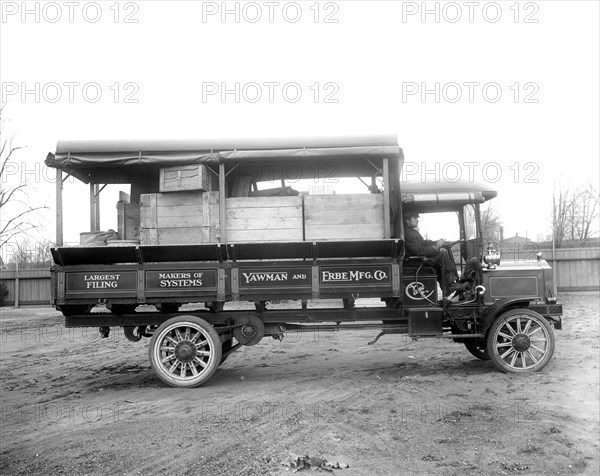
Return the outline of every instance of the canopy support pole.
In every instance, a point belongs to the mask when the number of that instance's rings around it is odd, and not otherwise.
[[[99,193],[99,185],[94,183],[90,183],[90,232],[100,231],[100,214],[99,199],[98,195]]]
[[[63,195],[62,197],[63,185],[62,170],[58,168],[56,170],[56,246],[63,246]]]
[[[99,231],[100,229],[100,200],[99,198],[100,188],[99,184],[95,184],[94,204],[95,210],[94,209],[95,223],[95,231]]]
[[[391,236],[391,231],[390,222],[391,218],[390,209],[390,188],[389,169],[389,165],[388,158],[383,158],[383,178],[384,184],[383,197],[384,219],[384,238],[388,240]]]
[[[94,184],[90,181],[89,188],[89,192],[90,196],[89,200],[90,214],[90,232],[91,232],[95,231],[94,227],[95,223],[94,212],[94,203],[95,195]]]
[[[225,164],[220,162],[219,167],[219,228],[220,226],[219,241],[222,243],[226,243],[226,189],[226,183]]]

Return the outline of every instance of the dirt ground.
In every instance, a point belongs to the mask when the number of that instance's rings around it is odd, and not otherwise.
[[[564,330],[556,332],[557,346],[553,361],[541,372],[528,375],[505,375],[471,356],[462,345],[442,340],[412,341],[400,335],[383,336],[373,347],[366,344],[378,333],[372,330],[287,335],[282,343],[270,338],[232,354],[206,386],[194,389],[177,389],[166,386],[154,375],[147,358],[148,338],[136,343],[129,342],[115,328],[108,339],[100,339],[95,329],[64,329],[61,314],[49,308],[1,309],[1,367],[2,417],[0,474],[197,474],[201,475],[288,474],[295,469],[281,464],[306,455],[350,467],[332,470],[337,475],[439,474],[443,475],[546,474],[599,474],[599,293],[566,293],[559,296],[565,307]]]

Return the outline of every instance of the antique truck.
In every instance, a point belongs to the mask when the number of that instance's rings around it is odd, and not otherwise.
[[[475,183],[400,183],[403,153],[394,136],[369,137],[218,141],[89,141],[59,142],[55,153],[47,155],[46,165],[57,170],[57,246],[53,249],[52,288],[54,305],[64,314],[66,327],[97,327],[105,338],[113,328],[122,328],[126,337],[134,342],[149,337],[149,362],[160,379],[175,387],[196,387],[210,379],[224,359],[241,346],[257,345],[267,335],[280,340],[287,332],[309,332],[372,328],[381,332],[372,343],[385,334],[407,334],[412,338],[447,338],[464,345],[477,359],[490,360],[500,371],[520,373],[541,370],[552,357],[555,345],[554,329],[561,329],[562,307],[552,293],[552,270],[541,257],[531,261],[504,263],[491,247],[483,248],[480,226],[480,205],[496,196],[494,189]],[[426,224],[450,223],[446,230],[457,239],[445,244],[453,257],[464,289],[450,296],[443,292],[438,272],[427,258],[406,255],[403,243],[403,210],[418,211]],[[90,231],[81,234],[81,245],[63,246],[63,186],[70,175],[90,186]],[[121,184],[129,190],[119,195],[117,231],[101,232],[99,199],[105,184]],[[350,193],[322,193],[347,183]],[[309,182],[309,192],[295,190]]]

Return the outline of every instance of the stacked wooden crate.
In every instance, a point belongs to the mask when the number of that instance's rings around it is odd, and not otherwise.
[[[203,244],[219,242],[219,192],[179,192],[173,193],[145,194],[141,196],[141,224],[140,235],[142,244]],[[303,240],[302,206],[302,197],[246,197],[226,199],[226,229],[227,241],[232,243],[247,242],[265,242],[278,241],[287,242]]]
[[[277,196],[275,197],[251,197],[226,199],[226,227],[227,241],[235,243],[244,242],[266,242],[277,241],[286,242],[303,241],[302,197],[298,196],[287,197]]]
[[[219,218],[218,197],[218,192],[208,192],[211,188],[210,172],[203,165],[193,165],[164,168],[160,169],[159,184],[159,193],[144,194],[140,195],[140,234],[141,244],[147,245],[168,244],[201,244],[218,242],[217,226]]]
[[[317,240],[329,241],[352,240],[372,240],[384,238],[383,194],[349,194],[347,195],[322,195],[306,196],[304,200],[304,223],[305,237],[306,241]]]
[[[306,196],[247,196],[250,191],[249,182],[238,180],[232,190],[244,195],[227,198],[225,204],[225,241],[232,243],[257,242],[274,242],[362,240],[383,239],[384,234],[383,194],[322,195]],[[220,194],[214,190],[209,177],[210,172],[202,166],[187,166],[160,170],[160,193],[141,194],[140,199],[140,242],[146,245],[169,244],[206,244],[224,241],[220,228]],[[136,211],[123,205],[123,219]]]
[[[120,240],[140,240],[140,204],[134,204],[123,201],[119,201],[117,204],[118,216],[118,235]]]
[[[160,192],[170,192],[193,191],[203,192],[211,190],[211,173],[204,165],[191,165],[187,166],[181,166],[165,168],[160,168],[159,189]]]
[[[219,241],[217,234],[219,219],[219,192],[202,192],[192,191],[186,192],[147,194],[141,195],[140,206],[141,226],[140,231],[141,243],[146,245],[167,244],[198,244],[215,243]]]

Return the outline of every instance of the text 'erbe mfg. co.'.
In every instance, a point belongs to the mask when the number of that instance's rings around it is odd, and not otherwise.
[[[341,271],[337,272],[327,271],[322,271],[322,282],[343,281],[360,281],[366,279],[374,279],[379,281],[387,278],[387,273],[381,270],[377,270],[373,272],[367,271]]]

